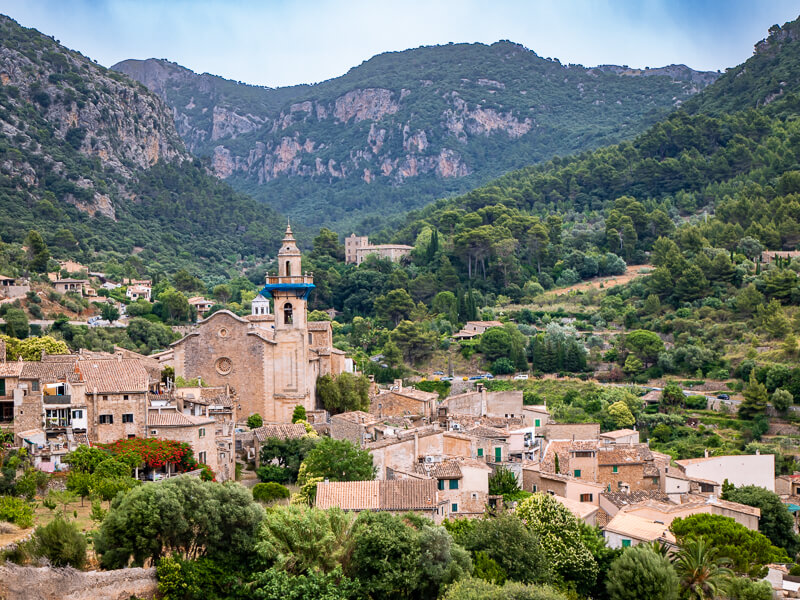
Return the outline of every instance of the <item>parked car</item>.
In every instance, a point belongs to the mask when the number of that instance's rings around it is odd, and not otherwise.
[[[489,379],[494,379],[494,376],[490,373],[488,373],[484,375],[484,378]]]
[[[717,395],[717,398],[721,400],[729,400],[730,398],[731,397],[727,394],[723,394],[725,393]]]
[[[447,376],[443,376],[445,377],[441,377],[440,381],[453,381],[454,379],[453,377]]]
[[[527,380],[529,379],[529,375],[527,374],[516,374],[513,379],[516,380]]]
[[[484,375],[477,375],[469,377],[469,380],[479,380],[484,379]]]
[[[444,372],[440,371],[435,371],[434,370],[433,375],[438,376],[440,376],[444,375]]]

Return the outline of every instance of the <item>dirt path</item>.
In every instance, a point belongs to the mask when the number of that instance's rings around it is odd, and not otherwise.
[[[637,265],[627,265],[625,274],[621,275],[604,277],[599,277],[564,288],[553,290],[556,296],[559,296],[574,291],[584,291],[594,288],[599,288],[601,284],[605,287],[610,287],[625,284],[638,277],[645,274],[638,272],[642,269],[653,269],[652,265],[643,264]]]

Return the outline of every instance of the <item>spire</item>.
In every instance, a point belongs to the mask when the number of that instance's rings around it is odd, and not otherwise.
[[[290,224],[288,218],[287,220],[287,227],[284,236],[283,241],[285,242],[290,241],[294,242],[295,240],[293,236],[293,235]]]

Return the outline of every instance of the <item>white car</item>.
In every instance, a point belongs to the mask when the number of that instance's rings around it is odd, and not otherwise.
[[[527,374],[518,374],[512,379],[517,380],[527,380],[529,379],[529,375]]]

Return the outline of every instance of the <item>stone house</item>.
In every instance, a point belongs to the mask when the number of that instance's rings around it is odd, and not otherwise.
[[[274,438],[282,440],[293,439],[298,439],[304,437],[308,434],[305,427],[302,423],[298,423],[280,424],[266,425],[252,430],[252,445],[256,469],[260,466],[260,460],[261,446],[268,440]]]
[[[523,418],[523,392],[518,390],[490,392],[479,384],[479,390],[451,396],[441,402],[438,406],[438,414],[440,421],[450,416],[461,415],[496,418]]]
[[[374,245],[370,244],[367,236],[356,236],[354,233],[350,236],[345,238],[345,262],[349,264],[360,264],[370,255],[376,254],[379,258],[398,262],[404,257],[409,255],[414,248],[413,246],[394,244],[390,244]]]
[[[17,279],[0,275],[0,297],[12,299],[24,297],[30,290],[30,285],[26,279]]]
[[[416,464],[427,461],[432,462],[438,458],[449,457],[481,458],[477,456],[480,441],[472,436],[460,433],[442,430],[434,426],[428,426],[409,430],[397,430],[394,435],[366,444],[365,448],[371,452],[378,479],[389,478],[390,471],[414,472]]]
[[[188,299],[188,303],[195,308],[197,312],[198,318],[200,318],[210,311],[214,304],[214,302],[200,296],[195,296]]]
[[[427,392],[409,387],[404,387],[401,380],[396,380],[392,388],[383,392],[372,398],[370,406],[370,413],[380,418],[388,416],[418,416],[430,419],[434,417],[439,397],[437,393]]]
[[[363,411],[351,411],[334,415],[330,419],[330,436],[334,439],[347,439],[361,448],[367,442],[375,441],[375,432],[374,427],[381,422],[378,418],[371,414]]]
[[[128,286],[126,290],[126,297],[133,301],[141,299],[147,300],[148,302],[152,301],[151,297],[152,293],[152,289],[150,286],[137,284]]]
[[[523,406],[523,422],[525,426],[535,426],[537,429],[537,435],[542,435],[549,425],[550,415],[545,405],[529,405],[527,406]]]
[[[209,417],[187,415],[173,408],[151,408],[147,410],[147,437],[167,439],[187,443],[192,447],[195,459],[199,462],[207,465],[217,474],[221,469],[216,440],[216,423],[214,419]],[[231,471],[231,465],[225,465],[227,473]],[[233,457],[231,453],[231,461]]]
[[[597,525],[597,518],[600,511],[599,507],[593,504],[574,500],[569,498],[556,495],[552,497],[566,508],[577,518],[583,521],[588,525],[593,526]]]
[[[382,511],[398,514],[413,512],[423,515],[438,523],[448,516],[446,501],[440,499],[435,480],[431,479],[402,479],[398,480],[384,480],[333,482],[325,481],[318,484],[315,504],[317,508],[325,509],[336,507],[353,512],[370,511],[377,512]]]
[[[551,423],[543,427],[542,433],[547,441],[556,440],[598,440],[600,436],[600,423]]]
[[[453,517],[471,517],[483,515],[489,503],[489,478],[493,470],[485,462],[463,457],[456,457],[434,462],[423,462],[415,464],[415,473],[436,479],[440,499],[446,500],[449,514]]]
[[[539,463],[523,463],[521,488],[532,493],[542,492],[557,496],[571,501],[591,504],[599,507],[600,495],[605,491],[605,487],[601,484],[572,477],[568,475],[542,472]]]
[[[89,281],[68,278],[66,279],[57,279],[52,282],[55,289],[58,293],[63,294],[70,293],[70,292],[82,295],[85,295],[85,288],[89,286]]]
[[[621,512],[615,516],[603,529],[604,536],[609,547],[616,549],[631,547],[643,543],[659,542],[675,546],[676,541],[673,535],[669,530],[669,526],[663,523],[659,523],[636,515]]]
[[[599,434],[599,437],[602,443],[607,444],[640,444],[639,432],[631,429],[622,429]]]
[[[481,335],[490,328],[495,327],[503,327],[504,323],[494,320],[489,321],[468,321],[461,330],[453,335],[453,339],[471,339],[480,335]]]
[[[307,412],[316,409],[316,381],[321,374],[330,373],[337,375],[345,370],[344,354],[328,345],[332,338],[330,322],[307,323],[307,298],[314,286],[312,275],[301,272],[301,255],[290,228],[287,228],[278,256],[278,275],[267,275],[262,297],[271,296],[275,304],[275,315],[252,314],[245,318],[223,309],[200,321],[188,335],[171,345],[172,352],[162,356],[163,362],[174,367],[176,375],[189,379],[199,377],[212,386],[231,385],[237,392],[236,420],[242,420],[257,412],[268,423],[288,423],[296,405],[303,405]]]

